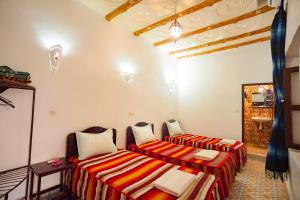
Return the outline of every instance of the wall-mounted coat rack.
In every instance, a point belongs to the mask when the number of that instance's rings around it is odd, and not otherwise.
[[[11,103],[13,102],[8,99],[2,96],[0,96],[0,101],[4,102],[4,104],[0,104],[2,106],[9,106],[13,108],[15,108],[15,106]]]
[[[20,184],[26,180],[25,200],[27,199],[28,194],[29,172],[29,167],[31,163],[32,138],[33,132],[34,113],[35,103],[35,93],[36,89],[33,87],[26,84],[16,83],[10,81],[0,80],[0,94],[6,90],[12,88],[10,89],[15,89],[28,90],[32,91],[33,98],[32,101],[31,124],[30,133],[30,137],[28,140],[29,144],[28,145],[29,150],[28,153],[28,160],[26,165],[4,171],[0,171],[0,177],[2,177],[0,180],[0,199],[4,198],[4,200],[8,200],[8,196],[10,192],[17,188]],[[0,99],[4,104],[1,105],[5,105],[10,106],[13,108],[15,107],[10,100],[7,99],[0,95]],[[0,162],[4,162],[6,161],[2,161]]]

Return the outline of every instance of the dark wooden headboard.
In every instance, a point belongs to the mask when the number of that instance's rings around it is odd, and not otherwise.
[[[126,149],[128,149],[128,146],[131,144],[136,144],[135,140],[131,126],[130,125],[127,129],[126,140]],[[150,123],[144,122],[140,122],[138,123],[134,126],[142,127],[146,126]],[[154,124],[151,124],[153,135],[154,133]]]
[[[162,140],[164,140],[165,136],[169,136],[169,133],[166,122],[163,123],[162,132]],[[177,121],[173,119],[169,119],[171,120],[168,120],[168,122],[172,123]]]
[[[73,157],[77,157],[78,155],[78,150],[77,145],[76,134],[74,133],[72,133],[67,136],[66,153],[66,159],[69,160],[69,158]],[[98,134],[106,131],[108,129],[98,126],[94,126],[96,127],[91,127],[79,132],[91,133]],[[113,131],[113,141],[116,145],[116,133],[117,133],[116,129],[112,129]]]

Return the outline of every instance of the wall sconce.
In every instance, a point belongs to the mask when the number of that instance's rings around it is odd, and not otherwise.
[[[165,72],[165,79],[168,86],[169,92],[172,93],[176,90],[176,82],[177,78],[176,74],[176,70],[172,68],[167,68]]]
[[[124,81],[128,84],[133,78],[133,73],[131,72],[123,72],[122,75]]]
[[[128,84],[129,83],[133,80],[135,72],[135,67],[130,63],[126,62],[123,62],[119,63],[119,68],[121,72],[122,79]]]
[[[52,46],[49,49],[49,57],[50,71],[53,72],[57,70],[58,70],[59,66],[60,66],[61,58],[63,55],[63,49],[60,44]]]
[[[169,90],[172,94],[175,90],[176,88],[176,81],[175,80],[171,80],[168,84],[169,86]]]

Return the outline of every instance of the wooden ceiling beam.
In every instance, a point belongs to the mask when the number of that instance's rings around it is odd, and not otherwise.
[[[269,11],[273,10],[274,8],[268,6],[264,6],[262,7],[257,9],[239,16],[211,25],[195,30],[181,35],[180,37],[176,38],[176,41],[189,37],[193,35],[199,34],[204,32],[222,27],[227,25],[236,23],[243,20],[254,17]],[[158,46],[166,44],[171,42],[175,42],[175,38],[171,37],[164,40],[159,41],[154,43],[154,46]]]
[[[129,9],[142,1],[143,0],[128,0],[128,1],[124,3],[120,6],[115,9],[104,17],[107,19],[105,20],[110,21],[117,16],[125,12]]]
[[[230,49],[237,48],[248,45],[252,44],[266,41],[270,40],[271,36],[266,36],[261,38],[248,41],[227,46],[219,48],[206,51],[196,53],[182,56],[177,57],[177,59],[181,59],[186,58],[198,56],[209,54],[221,51]]]
[[[205,1],[198,4],[194,6],[188,8],[178,13],[167,17],[151,24],[141,29],[134,32],[133,34],[136,36],[138,36],[153,29],[166,24],[171,21],[189,14],[193,13],[202,9],[206,7],[209,7],[222,0],[205,0]]]
[[[238,35],[222,39],[211,42],[206,43],[191,47],[183,49],[170,52],[168,53],[171,55],[172,55],[185,52],[194,50],[207,47],[212,46],[219,44],[228,42],[244,38],[259,34],[266,32],[271,30],[271,26],[267,26],[263,28],[262,28],[252,31]]]

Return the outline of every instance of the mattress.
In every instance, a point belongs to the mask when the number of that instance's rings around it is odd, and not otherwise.
[[[210,137],[197,135],[187,134],[183,134],[181,135],[169,136],[165,136],[164,141],[166,141],[172,143],[179,144],[187,146],[200,148],[207,149],[211,149],[226,152],[231,152],[233,153],[235,157],[235,162],[237,172],[238,171],[245,165],[247,158],[247,149],[245,144],[239,141],[236,141],[236,143],[232,145],[219,143],[222,139],[218,138],[214,138]]]
[[[145,155],[162,160],[163,161],[190,168],[213,174],[220,178],[224,191],[226,198],[229,193],[229,186],[234,182],[235,176],[235,166],[234,157],[232,153],[228,152],[219,152],[216,158],[210,161],[205,160],[197,159],[193,156],[198,152],[202,150],[198,148],[189,147],[159,140],[143,144],[138,146],[134,145],[129,145],[129,150]]]
[[[193,199],[214,200],[225,199],[225,197],[221,182],[218,177],[185,167],[180,166],[169,163],[153,158],[136,153],[124,150],[118,150],[117,152],[95,157],[81,161],[75,159],[72,161],[74,165],[73,174],[72,190],[80,199],[93,200],[103,199],[116,200],[130,199],[145,200],[151,199],[154,200],[170,200],[177,199],[176,197],[155,188],[151,183],[163,175],[163,174],[172,169],[176,169],[197,175],[198,178],[189,187],[180,198],[184,200]]]

